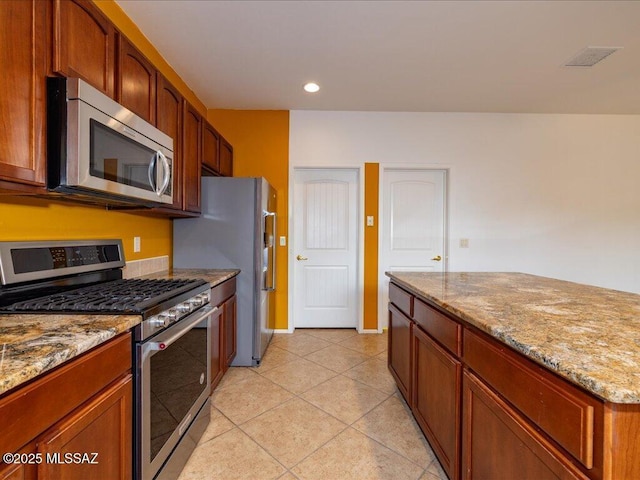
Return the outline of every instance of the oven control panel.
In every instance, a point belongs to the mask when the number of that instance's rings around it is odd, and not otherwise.
[[[27,242],[0,242],[0,279],[2,285],[10,285],[30,281],[48,280],[53,278],[124,267],[125,263],[123,246],[121,240],[108,240],[35,241]]]

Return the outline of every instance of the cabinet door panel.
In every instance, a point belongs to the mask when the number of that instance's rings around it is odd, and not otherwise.
[[[228,299],[224,304],[224,334],[225,370],[231,363],[236,356],[237,346],[237,327],[236,322],[237,308],[236,295]]]
[[[517,479],[522,480],[559,479],[566,480],[587,478],[521,417],[513,409],[472,374],[465,372],[463,382],[462,475],[464,479]]]
[[[454,480],[459,478],[459,456],[460,400],[462,367],[460,362],[442,348],[418,327],[414,325],[413,332],[413,363],[414,367],[413,390],[413,412],[415,417],[428,439],[450,479]]]
[[[184,102],[183,123],[183,143],[182,147],[183,175],[183,204],[184,210],[195,212],[201,212],[201,185],[200,181],[201,175],[201,140],[202,118],[198,111],[186,101]]]
[[[202,149],[203,150],[202,157],[202,165],[213,173],[220,173],[219,145],[220,141],[220,134],[207,122],[203,122]]]
[[[233,176],[233,147],[223,138],[221,138],[220,149],[219,153],[220,159],[220,167],[219,171],[220,175],[229,177]]]
[[[156,103],[156,109],[157,117],[156,126],[163,132],[173,138],[174,142],[173,175],[173,208],[181,210],[183,205],[182,191],[183,173],[182,150],[183,99],[179,91],[169,82],[161,74],[157,74]]]
[[[224,359],[222,354],[224,346],[223,325],[222,321],[224,308],[219,308],[217,311],[213,312],[211,322],[211,391],[213,391],[220,381],[224,373],[223,363]]]
[[[0,129],[0,180],[43,186],[45,181],[45,136],[43,134],[46,116],[45,79],[47,68],[46,54],[47,24],[46,20],[48,3],[40,1],[13,0],[0,2],[0,44],[0,63],[3,67],[3,73],[0,77],[0,121],[2,125]]]
[[[79,453],[88,455],[80,458],[86,463],[43,462],[38,466],[38,479],[100,479],[115,478],[126,479],[132,477],[132,386],[131,375],[128,376],[112,385],[46,432],[38,443],[38,450],[45,458],[54,454],[64,455]]]
[[[152,63],[130,43],[126,37],[120,35],[119,48],[118,91],[117,100],[124,106],[142,118],[151,123],[155,123],[156,103],[156,71]]]
[[[0,480],[33,480],[37,479],[37,464],[31,463],[20,464],[18,463],[6,464],[0,460]],[[36,445],[33,441],[15,453],[31,455],[37,454]]]
[[[413,322],[392,304],[389,304],[388,352],[388,365],[390,370],[396,381],[398,388],[404,397],[408,404],[411,404],[411,332]]]
[[[94,4],[86,0],[55,0],[54,7],[54,44],[53,67],[54,72],[70,77],[80,77],[101,91],[113,98],[114,90],[115,68],[114,64],[115,54],[115,28]]]

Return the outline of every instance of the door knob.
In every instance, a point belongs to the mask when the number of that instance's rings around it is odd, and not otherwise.
[[[301,255],[297,255],[296,259],[299,261],[308,260],[308,258]]]
[[[430,260],[437,261],[441,261],[442,259],[443,258],[439,255],[438,255],[434,257]]]

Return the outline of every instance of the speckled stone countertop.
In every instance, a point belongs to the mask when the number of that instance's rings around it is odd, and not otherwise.
[[[640,403],[640,295],[519,273],[447,273],[387,272],[388,276],[397,284],[440,307],[510,346],[543,366],[605,400],[616,403]]]
[[[142,318],[138,315],[95,315],[79,314],[75,315],[9,314],[0,314],[0,395],[57,366],[139,324]],[[209,282],[213,287],[237,275],[240,270],[220,270],[176,269],[175,270],[147,275],[141,278],[173,279],[182,278],[200,278]]]

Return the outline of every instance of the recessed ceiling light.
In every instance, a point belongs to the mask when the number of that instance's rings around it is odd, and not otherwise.
[[[304,90],[309,93],[314,93],[318,92],[320,88],[318,84],[311,82],[304,84]]]

